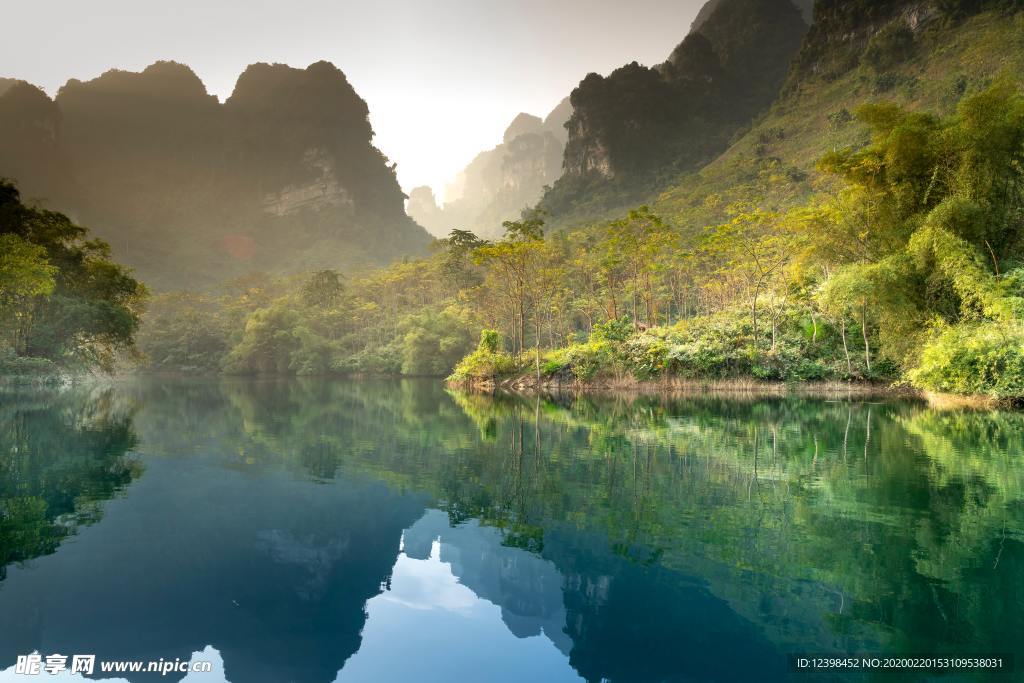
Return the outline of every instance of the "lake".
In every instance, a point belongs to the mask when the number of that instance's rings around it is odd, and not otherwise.
[[[793,673],[788,654],[995,654],[1019,661],[1024,653],[1024,416],[1013,412],[935,411],[918,402],[736,397],[493,397],[448,391],[439,381],[139,380],[65,390],[4,390],[0,398],[0,666],[0,681],[34,680],[13,672],[19,655],[95,654],[97,679],[326,683],[332,681],[668,681],[827,680]],[[100,673],[99,661],[209,662],[211,673]]]

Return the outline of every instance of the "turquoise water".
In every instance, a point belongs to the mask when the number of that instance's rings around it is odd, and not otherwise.
[[[726,398],[497,398],[449,392],[433,381],[137,381],[53,392],[6,390],[0,397],[0,663],[0,681],[34,680],[12,673],[19,654],[95,654],[97,660],[210,661],[213,673],[92,674],[95,678],[249,682],[407,681],[633,681],[832,680],[790,671],[792,653],[933,654],[997,653],[1019,661],[1024,649],[1024,416],[1016,413],[936,412],[918,403]],[[931,673],[901,674],[900,680],[934,678]]]

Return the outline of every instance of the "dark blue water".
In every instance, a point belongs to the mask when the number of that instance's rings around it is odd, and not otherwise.
[[[1022,653],[1024,638],[1024,419],[1015,413],[938,412],[914,403],[831,402],[803,399],[500,399],[446,392],[437,382],[199,381],[146,380],[101,388],[0,393],[0,671],[0,681],[36,680],[12,672],[19,654],[95,654],[98,660],[211,661],[213,673],[92,674],[94,678],[207,682],[451,681],[721,681],[807,679],[787,668],[790,653]]]

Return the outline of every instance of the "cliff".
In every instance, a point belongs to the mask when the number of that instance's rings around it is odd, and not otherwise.
[[[702,11],[688,34],[663,64],[649,68],[634,62],[605,75],[589,74],[571,94],[573,113],[567,124],[569,136],[564,155],[564,175],[545,196],[540,206],[562,222],[595,216],[618,207],[630,205],[666,185],[667,181],[680,173],[699,167],[726,149],[733,135],[772,103],[780,89],[808,28],[800,9],[788,0],[712,0]]]
[[[67,212],[110,242],[117,257],[155,287],[209,287],[250,271],[289,272],[318,268],[348,268],[366,264],[381,264],[425,249],[430,237],[404,213],[404,198],[388,160],[373,146],[367,106],[337,67],[322,61],[300,70],[283,65],[255,64],[244,70],[231,96],[221,105],[186,65],[159,61],[139,73],[112,70],[89,82],[69,81],[52,101],[37,89],[30,97],[25,86],[13,85],[0,95],[0,116],[19,121],[21,128],[0,127],[0,174],[15,178],[29,197],[42,197],[48,206]],[[18,132],[28,126],[47,135],[26,136]]]
[[[862,104],[888,101],[910,109],[950,115],[964,96],[988,87],[994,79],[1024,73],[1024,3],[1015,0],[820,0],[814,5],[814,19],[775,102],[748,128],[740,129],[731,145],[711,162],[671,180],[652,201],[652,209],[673,222],[685,234],[728,220],[727,208],[735,202],[756,202],[763,207],[783,210],[807,200],[824,182],[815,165],[826,152],[867,143],[868,129],[853,115]]]
[[[541,197],[546,186],[552,185],[562,172],[562,156],[567,135],[564,125],[573,111],[567,97],[543,119],[526,113],[518,114],[505,130],[502,143],[490,150],[478,154],[447,189],[443,208],[432,202],[433,194],[428,188],[416,188],[411,194],[408,209],[410,215],[436,235],[443,235],[453,229],[468,229],[483,237],[491,238],[502,235],[501,222],[518,218],[523,210],[535,204]]]
[[[53,192],[65,190],[71,183],[58,141],[58,136],[61,125],[61,113],[53,101],[40,89],[23,81],[0,79],[0,177],[16,178],[20,183],[24,195],[35,197],[49,197]]]

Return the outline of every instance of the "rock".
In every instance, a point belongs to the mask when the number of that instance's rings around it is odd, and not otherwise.
[[[115,258],[134,267],[138,275],[154,288],[208,287],[256,270],[274,273],[386,263],[399,257],[424,253],[431,238],[405,214],[405,198],[395,178],[394,167],[373,145],[367,107],[340,70],[329,62],[317,62],[302,70],[279,64],[253,64],[242,73],[231,96],[221,105],[187,65],[159,61],[140,72],[112,70],[90,81],[70,80],[53,100],[30,86],[0,82],[0,175],[13,177],[29,197],[42,197],[47,207],[66,212],[111,243]],[[224,246],[245,242],[244,251]]]

